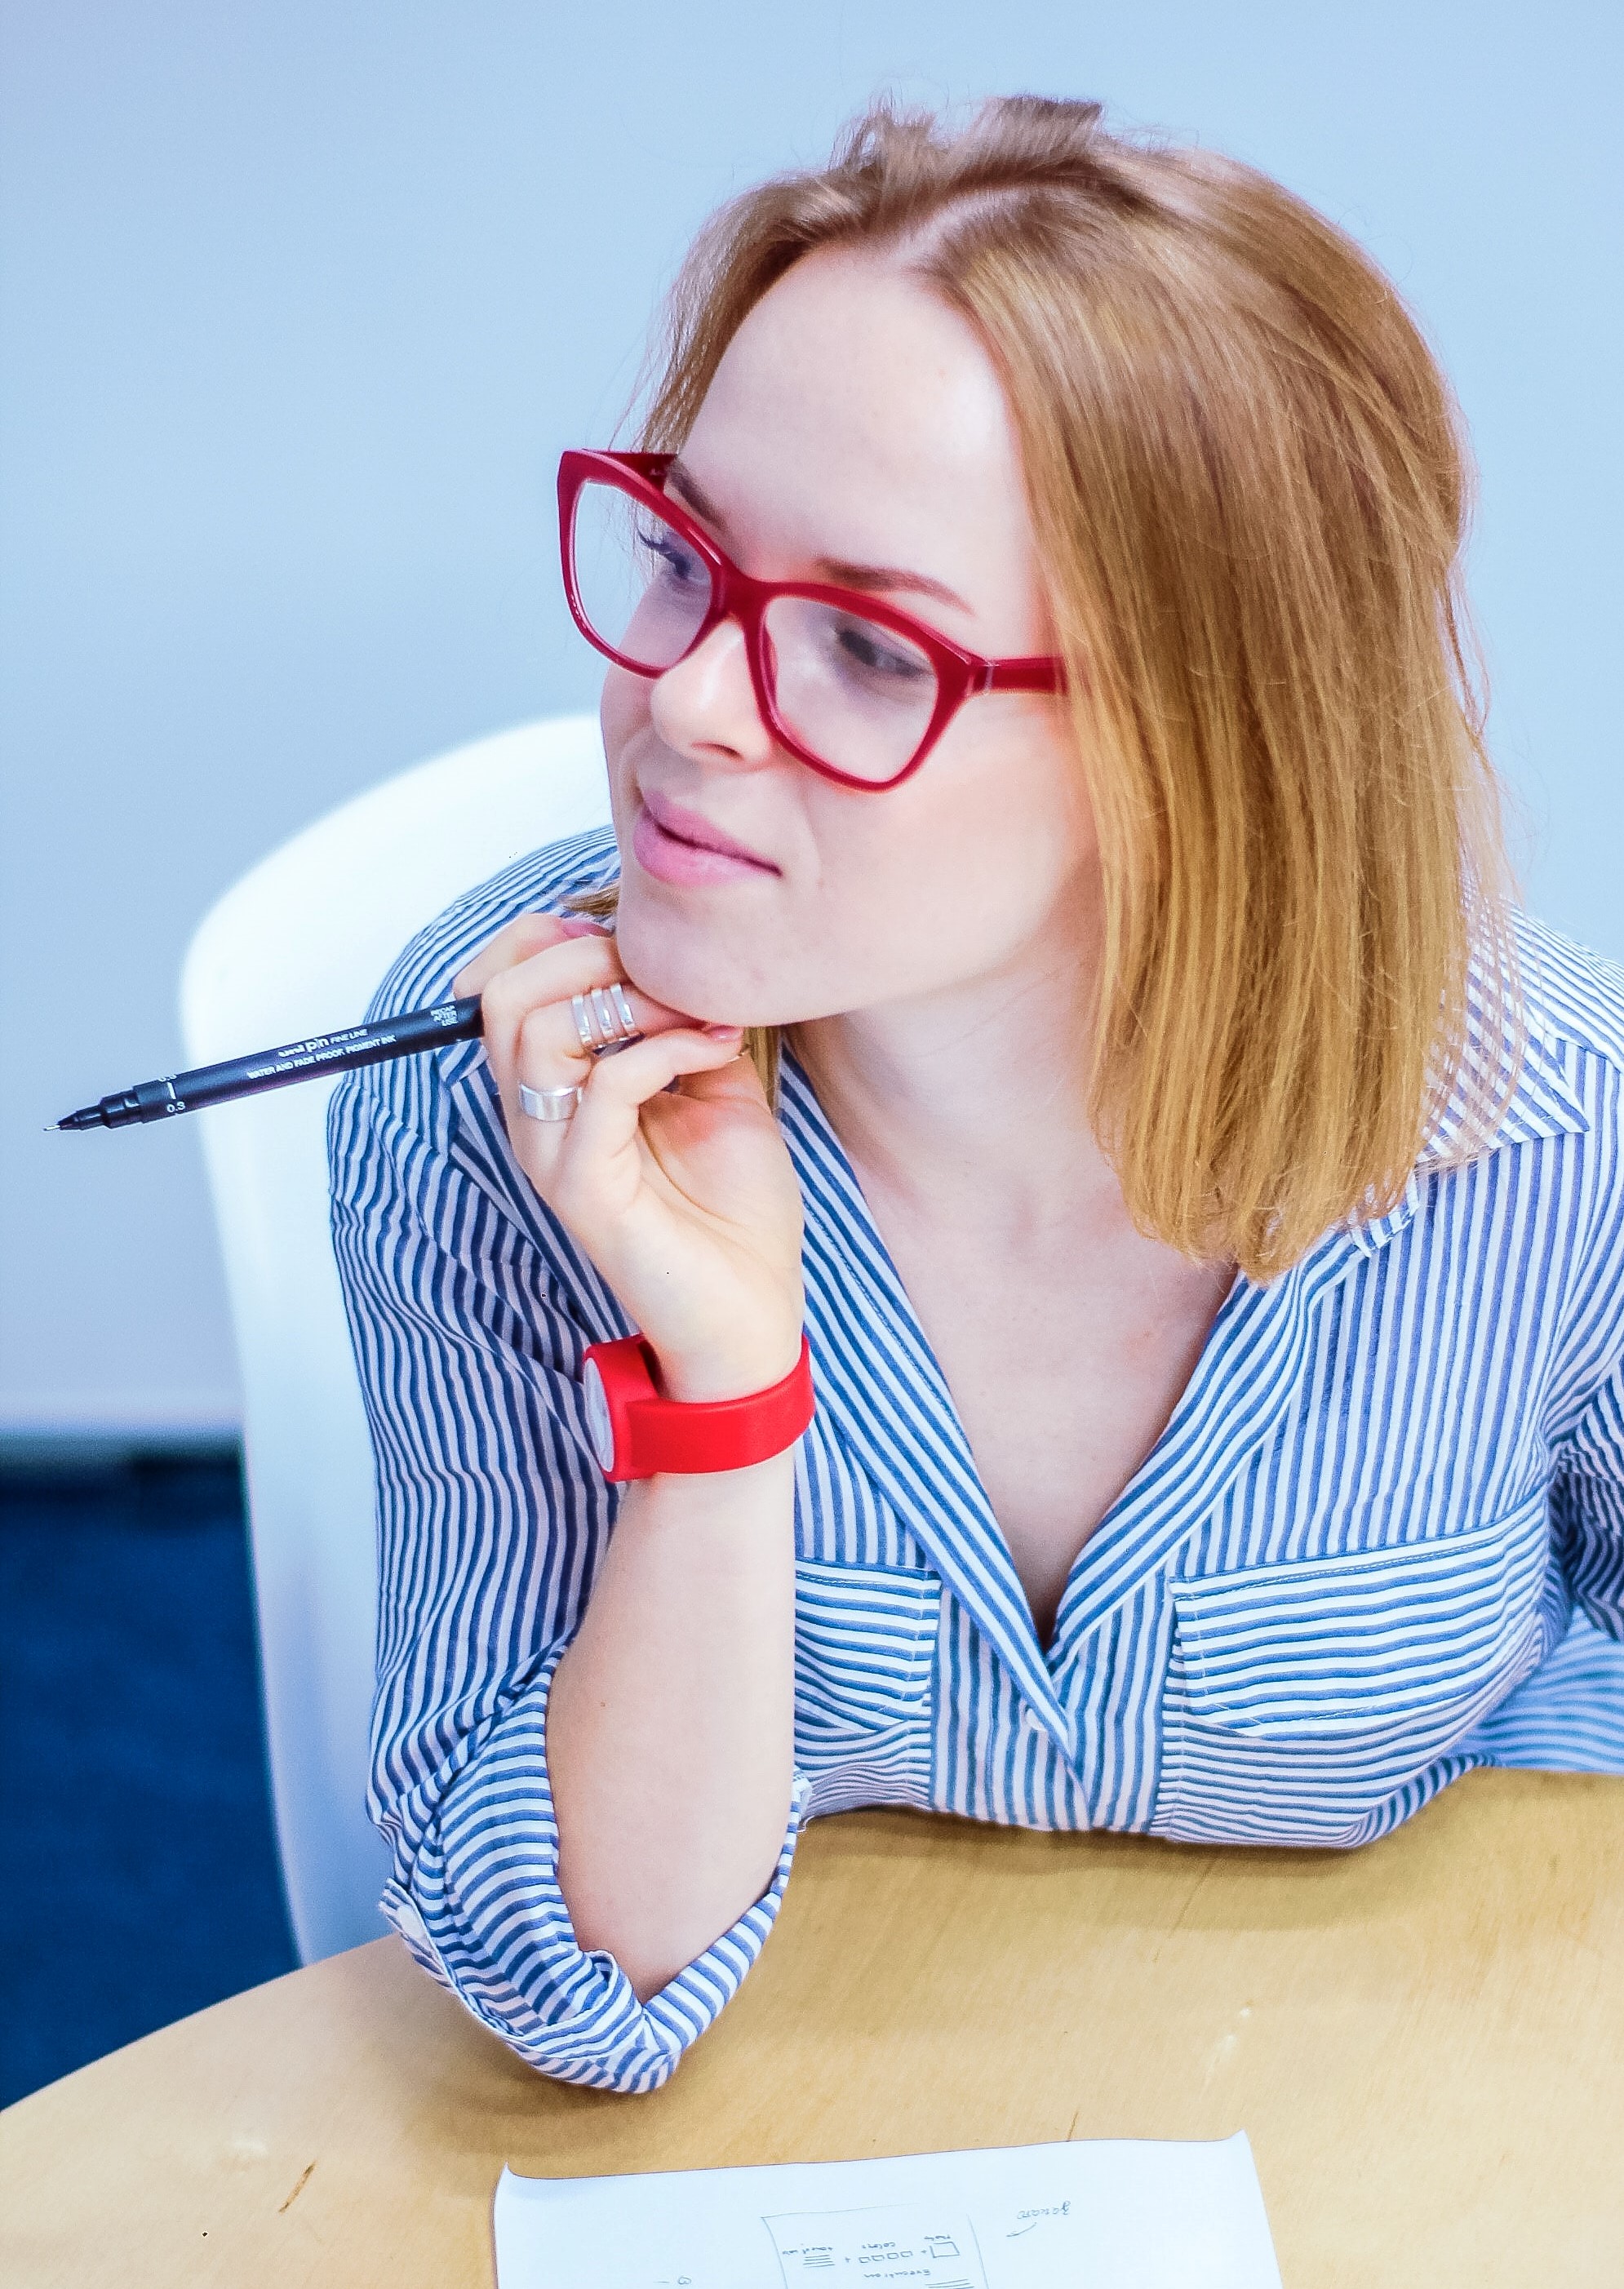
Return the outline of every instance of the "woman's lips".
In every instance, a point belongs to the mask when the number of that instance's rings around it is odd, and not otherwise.
[[[671,825],[663,825],[645,796],[640,804],[633,832],[633,853],[638,864],[651,876],[680,886],[699,885],[779,873],[769,862],[751,857],[736,849],[721,850],[686,839],[680,830],[684,815],[669,806],[663,806]]]

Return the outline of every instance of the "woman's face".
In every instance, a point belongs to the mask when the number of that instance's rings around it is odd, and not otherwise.
[[[860,792],[822,778],[779,747],[758,714],[738,626],[725,622],[690,656],[654,682],[612,668],[601,710],[623,873],[617,940],[628,975],[657,999],[711,1021],[783,1025],[909,1001],[1022,965],[1039,937],[1077,935],[1096,850],[1064,700],[1034,694],[983,694],[967,701],[915,775],[888,791]],[[753,308],[726,352],[669,484],[736,563],[758,578],[859,585],[983,656],[1040,655],[1053,650],[1010,417],[991,363],[969,327],[912,277],[872,256],[820,253],[803,259]],[[660,830],[660,818],[682,833],[714,830],[760,861],[705,869]]]

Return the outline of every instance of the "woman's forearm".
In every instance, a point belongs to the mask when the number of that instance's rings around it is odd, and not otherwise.
[[[559,1831],[559,1882],[581,1947],[611,1952],[645,1998],[735,1924],[770,1883],[789,1817],[792,1774],[794,1559],[792,1451],[743,1470],[634,1481],[625,1495],[585,1612],[553,1679],[546,1718],[546,1759]],[[510,1145],[537,1194],[587,1256],[657,1358],[663,1394],[681,1405],[724,1401],[771,1389],[800,1356],[804,1310],[800,1186],[740,1026],[706,1024],[646,994],[625,973],[616,941],[594,924],[540,913],[517,919],[458,975],[457,992],[482,993],[485,1054],[498,1082]],[[586,996],[609,996],[636,1030],[605,1057],[593,1053]],[[546,1114],[545,1100],[562,1100],[566,1117]]]
[[[790,1813],[793,1750],[793,1451],[743,1470],[693,1476],[662,1475],[629,1487],[580,1630],[559,1664],[547,1708],[547,1759],[560,1836],[560,1882],[581,1948],[609,1950],[645,2000],[728,1929],[769,1885]]]

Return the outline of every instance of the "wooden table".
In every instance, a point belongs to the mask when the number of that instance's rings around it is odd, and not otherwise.
[[[1115,1837],[1047,1838],[888,1813],[820,1822],[806,1834],[780,1925],[739,1998],[660,2094],[622,2099],[553,2086],[523,2068],[386,1939],[292,1974],[157,2033],[29,2098],[0,2117],[0,2279],[20,2289],[323,2284],[323,2289],[488,2289],[490,2197],[502,2163],[530,2174],[595,2173],[1080,2138],[1251,2136],[1287,2289],[1474,2289],[1624,2284],[1624,1781],[1479,1772],[1390,1838],[1355,1854],[1183,1848]]]

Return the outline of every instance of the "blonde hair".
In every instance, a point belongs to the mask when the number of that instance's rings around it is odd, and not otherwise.
[[[1508,1094],[1515,981],[1499,803],[1457,576],[1469,475],[1453,399],[1417,327],[1387,278],[1350,239],[1265,175],[1208,151],[1159,148],[1106,132],[1098,104],[1016,97],[987,101],[964,127],[880,106],[845,130],[827,168],[784,175],[736,198],[705,227],[673,289],[642,436],[650,448],[680,447],[734,331],[792,264],[816,248],[887,250],[972,324],[999,371],[1012,409],[1101,851],[1104,945],[1094,1019],[1088,1110],[1138,1226],[1191,1256],[1230,1258],[1259,1280],[1289,1267],[1327,1227],[1393,1208],[1447,1104],[1458,1156],[1480,1146]],[[748,1046],[774,1091],[778,1036],[763,1031]]]

